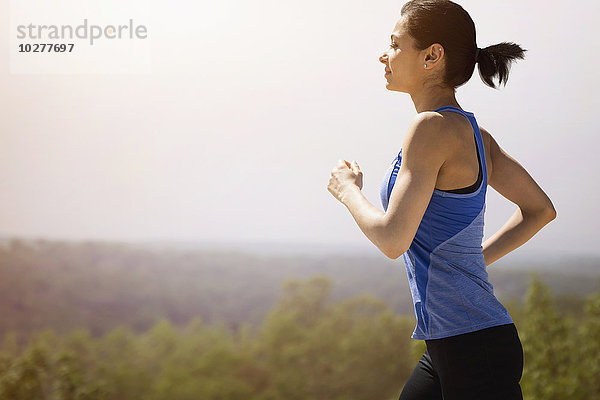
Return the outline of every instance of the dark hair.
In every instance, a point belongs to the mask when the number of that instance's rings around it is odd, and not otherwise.
[[[449,0],[411,0],[404,4],[401,10],[401,17],[407,17],[406,27],[407,32],[415,41],[415,45],[419,50],[423,50],[435,43],[439,43],[445,48],[446,64],[443,79],[443,84],[456,88],[467,82],[472,76],[476,63],[479,62],[479,74],[484,83],[491,87],[496,88],[491,78],[497,76],[500,84],[504,82],[504,87],[507,81],[511,63],[516,59],[524,59],[525,50],[515,43],[505,42],[483,48],[477,53],[475,25],[469,14],[459,5]]]

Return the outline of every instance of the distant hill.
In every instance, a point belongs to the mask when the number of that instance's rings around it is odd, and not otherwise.
[[[138,244],[111,242],[72,242],[5,238],[0,244],[0,335],[12,329],[25,334],[47,327],[64,332],[79,327],[88,327],[95,336],[104,333],[121,323],[142,332],[164,316],[176,324],[185,324],[196,315],[206,322],[221,321],[234,328],[242,323],[259,324],[277,300],[282,282],[287,279],[303,279],[318,274],[330,276],[334,283],[332,301],[368,293],[382,299],[398,313],[412,315],[412,304],[402,258],[391,260],[381,255],[336,250],[329,254],[325,251],[303,254],[295,249],[269,252],[264,250],[212,248],[190,244]],[[565,299],[565,306],[578,307],[578,298],[600,290],[600,258],[567,257],[507,262],[510,256],[487,267],[497,296],[503,301],[522,300],[528,287],[530,271],[537,271],[555,294]]]

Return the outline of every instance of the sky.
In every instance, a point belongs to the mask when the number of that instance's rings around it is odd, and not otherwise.
[[[374,250],[374,245],[362,234],[348,210],[327,191],[328,176],[338,159],[357,160],[364,174],[364,196],[382,210],[378,189],[388,166],[397,153],[409,123],[416,113],[409,94],[387,91],[379,57],[385,50],[404,1],[310,0],[299,2],[286,0],[132,1],[118,7],[116,2],[88,2],[85,9],[57,6],[42,16],[38,0],[0,2],[0,55],[0,147],[0,236],[70,240],[94,240],[279,243]],[[479,48],[510,40],[527,49],[526,58],[513,63],[507,85],[496,90],[486,86],[475,71],[470,81],[457,90],[457,99],[513,158],[522,164],[553,201],[558,217],[517,251],[532,254],[574,253],[597,254],[600,221],[597,156],[600,79],[600,3],[596,0],[574,2],[518,1],[486,2],[471,0],[458,2],[474,19]],[[119,41],[122,51],[102,56],[102,61],[79,65],[80,70],[30,73],[16,66],[14,22],[53,23],[80,23],[84,17],[104,21],[112,17],[124,22],[131,18],[147,27],[146,41]],[[503,225],[517,207],[488,186],[484,241]],[[47,56],[48,68],[59,56]],[[107,50],[106,41],[94,49]]]

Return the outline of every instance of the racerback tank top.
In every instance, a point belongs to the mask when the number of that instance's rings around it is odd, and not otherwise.
[[[489,281],[482,249],[482,245],[487,185],[487,171],[482,137],[473,113],[450,106],[444,106],[434,111],[453,111],[466,117],[473,127],[479,164],[479,177],[476,183],[469,187],[451,190],[435,189],[409,249],[402,255],[409,282],[417,323],[411,338],[420,340],[435,339],[462,334],[494,326],[514,323],[507,310],[494,295],[493,287]],[[402,159],[402,148],[386,171],[381,187],[380,194],[383,207],[387,211],[389,200]]]

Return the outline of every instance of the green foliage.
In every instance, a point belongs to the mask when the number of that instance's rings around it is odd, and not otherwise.
[[[561,317],[556,310],[549,290],[541,281],[539,277],[534,276],[526,299],[526,317],[520,334],[524,349],[524,378],[522,384],[525,396],[538,399],[560,399],[571,398],[573,389],[570,371],[570,362],[572,342],[569,334],[572,330],[568,321]]]
[[[102,336],[95,336],[87,329],[79,329],[63,334],[47,329],[36,333],[21,347],[16,333],[5,335],[0,350],[0,399],[17,400],[106,400],[110,399],[145,400],[173,399],[182,400],[202,399],[229,400],[244,398],[250,400],[338,400],[395,399],[425,348],[425,342],[410,339],[415,319],[394,313],[385,302],[367,294],[333,302],[333,284],[326,276],[315,276],[305,281],[287,281],[283,286],[279,301],[271,310],[260,329],[244,324],[233,330],[222,324],[208,324],[196,317],[180,328],[167,319],[161,319],[143,333],[135,333],[129,326],[121,325]],[[525,366],[522,383],[525,398],[533,400],[600,400],[600,292],[587,297],[583,313],[578,310],[576,318],[560,313],[550,290],[539,277],[533,275],[524,306],[513,302],[509,308],[518,328],[524,349]]]
[[[394,315],[384,303],[370,296],[364,296],[331,305],[327,303],[332,283],[325,277],[317,276],[303,284],[297,281],[287,282],[280,302],[265,322],[262,333],[263,351],[272,372],[273,398],[300,399],[360,399],[387,398],[398,393],[412,368],[409,345],[407,338],[412,327],[412,320]]]
[[[45,397],[45,380],[48,368],[48,356],[46,350],[34,344],[32,344],[22,356],[11,364],[9,369],[4,373],[0,379],[0,398],[6,399],[33,400]]]
[[[581,337],[579,349],[579,360],[577,368],[580,386],[585,387],[585,391],[588,395],[587,400],[600,400],[600,292],[590,296],[586,304],[585,313],[586,317],[582,327]]]
[[[524,369],[522,386],[525,398],[540,400],[554,400],[565,399],[598,400],[600,391],[600,294],[591,295],[585,305],[585,316],[571,315],[564,316],[559,313],[549,287],[544,284],[539,275],[533,273],[526,300],[526,304],[519,327],[520,335],[524,349]]]

